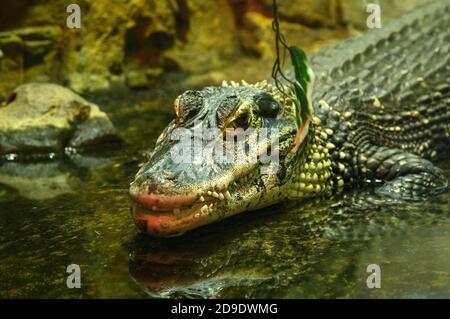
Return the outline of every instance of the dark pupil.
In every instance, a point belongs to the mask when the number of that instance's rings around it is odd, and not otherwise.
[[[262,93],[260,94],[255,96],[254,99],[257,106],[256,112],[262,116],[267,117],[276,117],[279,111],[280,107],[277,101],[270,95],[266,93]]]
[[[180,112],[181,110],[180,118],[181,122],[184,122],[195,115],[198,111],[203,105],[203,99],[200,92],[196,91],[187,91],[181,96],[180,101]]]

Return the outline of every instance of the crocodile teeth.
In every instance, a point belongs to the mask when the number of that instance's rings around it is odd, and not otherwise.
[[[231,199],[231,195],[229,191],[226,191],[225,193],[225,197],[228,201],[229,200]]]
[[[219,194],[218,193],[214,191],[213,193],[212,191],[212,196],[215,198],[219,198]]]
[[[205,204],[201,209],[200,211],[203,213],[207,213],[208,211],[208,206]]]
[[[210,196],[212,196],[212,192],[211,191],[207,191],[207,194]]]
[[[224,87],[228,87],[229,86],[227,81],[223,80],[222,82],[222,86]]]
[[[218,194],[220,200],[223,201],[225,198],[223,194],[221,193]]]
[[[201,202],[204,202],[205,200],[203,196],[199,196],[201,197],[199,198]]]

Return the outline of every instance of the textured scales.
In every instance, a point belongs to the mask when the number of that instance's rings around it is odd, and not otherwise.
[[[439,1],[409,14],[378,31],[369,32],[359,37],[345,41],[326,49],[312,57],[313,67],[318,75],[313,93],[317,116],[322,120],[322,126],[330,133],[330,140],[336,147],[330,152],[333,159],[333,181],[338,185],[355,183],[365,179],[389,181],[398,177],[396,181],[385,185],[381,192],[403,192],[403,198],[413,199],[434,191],[438,192],[447,186],[447,180],[438,170],[422,158],[433,159],[445,157],[450,139],[450,67],[449,63],[450,47],[450,6],[448,1]]]
[[[130,188],[130,194],[135,202],[134,219],[140,230],[159,236],[177,235],[194,228],[211,223],[248,210],[252,210],[289,200],[293,200],[319,196],[368,183],[374,183],[378,194],[401,200],[420,200],[444,191],[448,182],[442,171],[429,162],[447,156],[450,131],[450,72],[449,68],[450,26],[450,5],[448,1],[438,1],[404,16],[379,30],[372,30],[359,37],[344,41],[321,51],[310,58],[316,77],[313,89],[314,116],[307,135],[301,144],[293,148],[297,127],[294,101],[284,98],[275,86],[265,81],[255,84],[226,82],[220,87],[209,87],[199,91],[187,91],[175,101],[177,119],[168,126],[159,139],[149,161],[141,168]],[[181,127],[193,130],[194,120],[200,121],[202,127],[227,127],[278,128],[280,143],[280,167],[277,174],[265,175],[260,173],[261,163],[248,164],[248,158],[235,157],[234,163],[229,165],[208,161],[197,164],[181,165],[174,164],[168,155],[172,142],[169,137],[174,128]]]

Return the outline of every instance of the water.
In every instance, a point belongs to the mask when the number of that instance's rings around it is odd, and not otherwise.
[[[100,158],[83,158],[73,163],[69,161],[17,166],[13,162],[0,167],[0,231],[0,297],[36,297],[40,298],[93,297],[101,298],[116,297],[134,298],[147,297],[271,297],[294,298],[388,298],[392,297],[409,298],[450,297],[450,236],[449,192],[424,203],[410,204],[389,203],[373,195],[371,190],[357,190],[335,198],[299,203],[289,203],[246,214],[191,232],[182,237],[163,240],[138,235],[131,219],[128,186],[138,168],[142,152],[150,147],[172,116],[170,106],[177,92],[158,93],[141,97],[137,95],[123,99],[99,98],[127,142],[121,150],[105,154]],[[366,267],[370,264],[380,264],[382,273],[382,289],[368,289],[366,285]],[[66,267],[71,263],[80,264],[82,288],[69,290],[66,285]],[[450,166],[446,164],[446,173],[450,177]]]

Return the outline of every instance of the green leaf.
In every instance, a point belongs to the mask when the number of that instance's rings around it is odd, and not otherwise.
[[[309,64],[308,59],[303,50],[295,46],[290,46],[289,50],[295,74],[295,81],[293,90],[295,94],[296,114],[296,118],[297,126],[300,127],[307,119],[312,117],[313,113],[312,100],[312,87],[314,78],[314,74]]]

